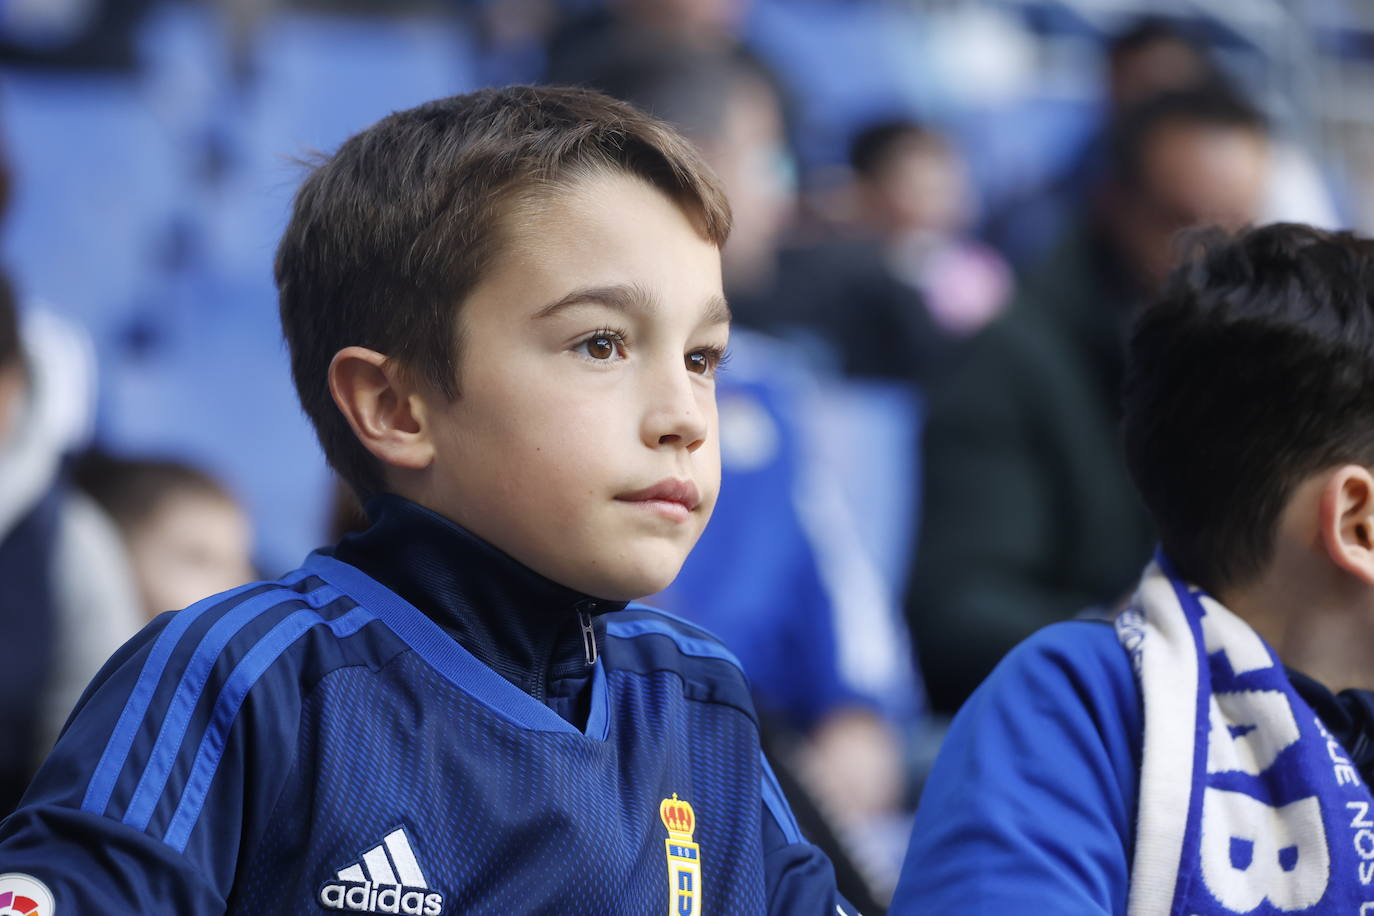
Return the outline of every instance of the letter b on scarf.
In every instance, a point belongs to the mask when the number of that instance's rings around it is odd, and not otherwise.
[[[1201,843],[1202,875],[1207,888],[1220,904],[1237,913],[1249,913],[1266,901],[1281,910],[1299,910],[1313,906],[1324,895],[1329,879],[1330,859],[1317,797],[1304,798],[1280,807],[1272,807],[1245,794],[1210,788],[1204,792]]]
[[[1207,612],[1199,619],[1206,649],[1209,654],[1221,651],[1224,655],[1235,676],[1253,671],[1266,669],[1274,666],[1274,661],[1263,641],[1253,629],[1208,596],[1204,595],[1199,598],[1200,606]]]
[[[1268,690],[1213,694],[1211,698],[1207,769],[1209,773],[1235,771],[1258,775],[1271,766],[1279,753],[1299,740],[1300,732],[1289,701],[1281,691]]]

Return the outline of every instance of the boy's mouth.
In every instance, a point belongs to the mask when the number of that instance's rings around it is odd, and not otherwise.
[[[699,492],[695,484],[689,480],[669,478],[643,489],[621,494],[616,497],[618,501],[642,504],[647,508],[657,509],[663,514],[671,518],[684,519],[701,503]]]

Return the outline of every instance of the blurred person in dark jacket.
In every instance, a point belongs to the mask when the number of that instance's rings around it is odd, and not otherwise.
[[[0,817],[12,810],[88,681],[116,648],[135,632],[140,621],[127,562],[112,524],[90,500],[68,487],[63,470],[63,457],[79,440],[90,419],[91,346],[78,329],[48,313],[31,310],[20,323],[10,285],[0,277],[0,632],[5,638],[6,660],[0,667],[0,732],[6,736],[0,751]]]
[[[954,711],[1011,647],[1045,624],[1123,600],[1152,548],[1153,532],[1126,475],[1117,434],[1124,323],[1134,306],[1163,280],[1173,260],[1176,231],[1198,222],[1238,227],[1254,220],[1264,193],[1269,151],[1266,121],[1250,104],[1220,89],[1160,95],[1124,112],[1112,132],[1111,177],[1102,189],[1101,205],[1087,210],[1040,270],[1028,278],[1009,311],[973,340],[965,358],[932,398],[925,439],[924,517],[906,608],[934,707]]]

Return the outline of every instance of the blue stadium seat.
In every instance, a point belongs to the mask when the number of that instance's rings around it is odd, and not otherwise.
[[[178,202],[188,225],[186,262],[164,276],[137,318],[151,326],[136,333],[154,340],[142,353],[122,353],[106,367],[107,404],[101,419],[101,436],[111,448],[135,452],[157,452],[192,459],[222,476],[245,501],[258,526],[259,556],[269,574],[287,568],[322,539],[331,495],[329,478],[312,431],[297,405],[280,336],[272,277],[273,255],[304,169],[293,160],[314,150],[327,151],[391,111],[474,88],[466,35],[453,20],[287,14],[270,19],[258,39],[255,83],[239,88],[225,81],[190,88],[213,100],[200,123],[177,120],[180,135],[221,144],[221,170],[183,192]],[[166,79],[182,71],[205,23],[188,17],[158,22],[163,45],[155,62]],[[167,112],[195,111],[175,94],[162,97]]]
[[[6,149],[14,173],[15,193],[6,231],[4,255],[25,295],[46,301],[87,324],[102,351],[110,333],[119,326],[131,302],[146,292],[146,278],[154,269],[158,239],[177,195],[179,164],[173,138],[155,116],[143,84],[131,77],[9,71],[0,76],[0,109]]]

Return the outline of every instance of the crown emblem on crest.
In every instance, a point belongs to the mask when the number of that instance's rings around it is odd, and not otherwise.
[[[701,852],[699,844],[693,841],[695,814],[691,804],[674,794],[662,800],[659,811],[661,819],[668,832],[668,838],[664,841],[668,870],[668,916],[701,916],[702,887]]]
[[[673,793],[671,797],[663,800],[660,805],[660,815],[663,823],[671,836],[678,839],[691,841],[695,825],[695,816],[691,804],[678,798],[677,794]]]

